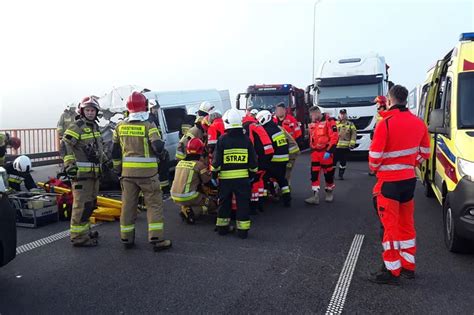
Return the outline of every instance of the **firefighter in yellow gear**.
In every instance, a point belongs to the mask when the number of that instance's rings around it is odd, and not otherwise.
[[[339,161],[339,171],[338,175],[340,180],[344,180],[344,175],[347,165],[347,159],[350,152],[356,146],[356,142],[357,130],[353,122],[349,121],[347,117],[347,113],[346,109],[341,109],[339,113],[339,118],[336,124],[339,136],[334,158],[334,167],[337,168],[337,164]]]
[[[161,139],[160,134],[155,124],[149,121],[148,102],[145,96],[138,92],[132,92],[127,101],[127,107],[129,115],[126,119],[118,123],[114,133],[112,155],[115,170],[121,179],[122,195],[122,210],[120,220],[120,233],[122,242],[127,249],[133,247],[135,240],[135,223],[137,215],[138,202],[140,191],[143,194],[147,211],[148,229],[148,239],[154,250],[158,251],[170,248],[172,244],[170,240],[164,239],[163,201],[158,174],[158,157],[164,149],[164,143]]]
[[[2,134],[4,133],[0,133],[0,167],[3,167],[5,163],[5,157],[7,149],[8,148],[10,147],[16,150],[20,148],[21,142],[20,138],[10,136],[8,133]]]
[[[186,150],[187,155],[185,159],[178,162],[176,167],[174,179],[171,191],[171,197],[175,203],[181,206],[180,216],[189,224],[194,224],[196,219],[203,214],[207,214],[216,210],[217,206],[216,202],[204,193],[205,185],[209,184],[211,180],[211,173],[204,161],[203,155],[204,151],[204,144],[199,138],[193,138],[188,142]]]
[[[60,140],[61,140],[64,135],[64,133],[75,120],[76,116],[78,115],[76,112],[76,108],[72,103],[71,105],[67,105],[65,110],[64,111],[61,115],[57,124],[57,134]]]
[[[199,116],[196,119],[194,126],[189,129],[188,131],[180,140],[177,147],[175,156],[178,161],[183,160],[186,158],[186,151],[187,143],[192,139],[197,138],[201,140],[203,140],[205,136],[204,130],[202,126],[202,123],[203,117]]]
[[[289,147],[289,160],[287,164],[286,169],[285,177],[290,185],[291,175],[291,173],[294,166],[297,158],[300,154],[300,150],[298,145],[295,139],[291,136],[289,132],[284,129],[284,128],[280,127],[284,133]]]
[[[99,181],[101,174],[101,166],[107,159],[104,153],[101,135],[98,125],[96,121],[99,110],[99,105],[96,99],[92,97],[85,97],[81,102],[79,107],[80,115],[69,127],[64,133],[61,143],[61,154],[63,158],[65,172],[72,179],[71,184],[73,196],[73,204],[71,217],[70,234],[70,238],[73,246],[97,246],[98,231],[92,232],[90,226],[89,219],[97,205],[97,196],[99,189]]]

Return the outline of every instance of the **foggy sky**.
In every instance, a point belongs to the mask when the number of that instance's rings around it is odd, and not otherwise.
[[[0,9],[0,26],[2,30],[0,109],[0,128],[55,127],[57,120],[65,105],[72,102],[77,103],[82,97],[90,94],[101,95],[120,85],[135,84],[155,90],[178,90],[208,88],[229,89],[233,100],[235,94],[244,91],[248,85],[259,83],[291,83],[302,88],[311,83],[312,67],[313,1],[304,0],[186,1],[60,1],[45,0],[41,1],[11,1]],[[316,68],[326,58],[376,52],[384,56],[390,67],[390,79],[411,89],[423,81],[428,68],[456,44],[460,33],[474,30],[474,0],[439,1],[351,0],[324,0],[317,6],[316,21]]]

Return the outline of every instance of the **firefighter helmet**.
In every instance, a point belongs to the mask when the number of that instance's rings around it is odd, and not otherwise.
[[[238,128],[242,128],[242,116],[239,110],[232,108],[224,113],[223,118],[225,130],[229,129]]]
[[[28,172],[31,170],[32,166],[32,164],[30,158],[24,155],[21,155],[14,160],[13,165],[13,166],[16,171],[24,173],[24,172]]]
[[[194,138],[190,140],[189,140],[186,146],[186,154],[193,154],[202,155],[204,152],[204,143],[198,138]]]
[[[374,100],[374,103],[378,104],[379,108],[381,106],[385,106],[386,108],[387,104],[387,98],[385,97],[386,96],[381,95],[377,96]]]
[[[146,112],[147,110],[147,99],[142,93],[134,91],[129,97],[128,97],[126,105],[128,111],[131,113]]]
[[[82,111],[83,109],[89,106],[90,106],[96,109],[97,111],[97,113],[100,109],[99,102],[98,104],[97,97],[93,96],[87,96],[82,99],[79,105],[79,108],[82,113]]]
[[[213,112],[215,107],[210,102],[206,101],[205,101],[200,104],[199,109],[200,112],[205,112],[203,113],[209,114]]]
[[[272,120],[272,115],[270,111],[266,110],[261,110],[263,111],[259,111],[256,116],[257,121],[262,125],[264,125],[268,123],[268,122]]]

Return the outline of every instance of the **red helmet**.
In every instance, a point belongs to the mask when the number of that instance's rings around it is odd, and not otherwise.
[[[186,147],[186,153],[189,154],[195,154],[202,155],[204,152],[204,143],[198,138],[194,138],[190,140],[189,140]]]
[[[87,96],[82,99],[79,105],[79,110],[81,110],[89,106],[93,107],[94,108],[98,111],[100,110],[100,107],[98,101],[97,102],[98,98],[95,96]]]
[[[10,137],[8,140],[8,145],[10,145],[13,149],[17,150],[21,145],[21,140],[19,138],[15,137]]]
[[[133,92],[129,97],[127,101],[126,107],[130,113],[145,112],[148,110],[147,107],[147,98],[141,93],[137,92]]]
[[[387,98],[385,96],[381,95],[377,96],[374,100],[374,101],[378,106],[382,106],[386,107],[387,105]]]

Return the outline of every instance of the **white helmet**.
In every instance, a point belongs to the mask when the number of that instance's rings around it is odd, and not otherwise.
[[[205,101],[201,103],[199,107],[199,111],[201,111],[205,113],[209,114],[213,112],[215,107],[209,102],[207,101]]]
[[[254,109],[256,108],[250,110],[250,115],[254,116],[255,117],[258,113],[259,112],[258,109]]]
[[[32,168],[32,164],[30,158],[24,155],[21,155],[14,160],[13,165],[14,169],[19,172],[29,172]]]
[[[263,111],[259,111],[256,116],[257,121],[262,125],[264,125],[268,123],[268,122],[272,120],[272,115],[270,111],[266,110],[261,110]]]
[[[242,116],[238,109],[232,108],[224,113],[223,117],[224,125],[225,129],[242,128]]]

